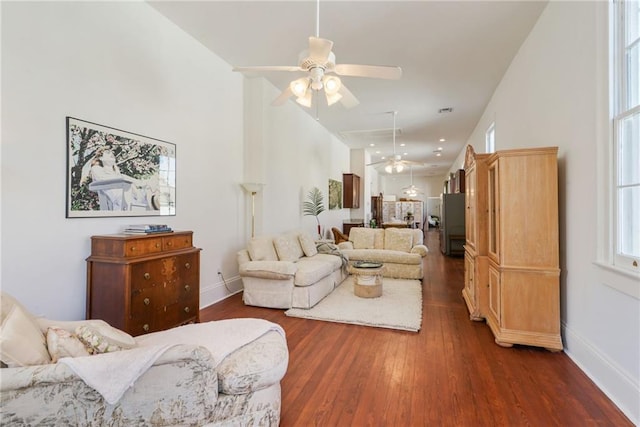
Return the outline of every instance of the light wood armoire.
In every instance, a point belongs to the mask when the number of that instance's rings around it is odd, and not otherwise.
[[[466,163],[468,178],[466,184],[467,204],[467,243],[465,247],[465,285],[463,295],[473,319],[485,318],[494,335],[497,344],[507,347],[517,344],[543,347],[554,352],[563,348],[560,331],[558,195],[557,147],[548,147],[499,151],[490,155],[476,155],[468,148]]]
[[[484,320],[488,307],[488,233],[487,222],[488,218],[487,195],[487,159],[490,154],[477,154],[473,151],[473,147],[469,145],[466,152],[465,161],[465,226],[466,240],[464,248],[464,278],[465,284],[462,294],[470,313],[470,318],[475,321]]]

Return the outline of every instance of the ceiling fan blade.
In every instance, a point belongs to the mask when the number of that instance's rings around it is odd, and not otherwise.
[[[356,106],[360,103],[359,102],[355,96],[348,90],[344,84],[342,84],[340,90],[337,92],[343,96],[340,100],[344,107],[348,109]]]
[[[420,166],[425,166],[425,164],[421,162],[412,161],[408,160],[401,160],[401,162],[407,165]]]
[[[364,166],[374,166],[386,163],[389,161],[387,160],[381,160],[379,161],[367,164]]]
[[[286,103],[286,102],[293,94],[292,90],[291,90],[290,86],[287,86],[287,88],[270,104],[273,106],[280,106]]]
[[[332,50],[333,42],[329,40],[311,36],[309,39],[309,55],[312,60],[318,64],[322,65],[326,63]]]
[[[298,71],[306,71],[297,66],[245,66],[243,67],[233,67],[232,71],[237,72],[256,72],[277,71],[291,71],[289,72]]]
[[[358,65],[354,64],[336,64],[335,69],[335,73],[339,75],[347,76],[364,77],[397,80],[401,78],[402,74],[402,68],[395,66]]]

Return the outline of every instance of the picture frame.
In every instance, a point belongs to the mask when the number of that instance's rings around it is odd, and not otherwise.
[[[337,180],[329,179],[329,192],[328,190],[329,198],[328,205],[330,210],[342,209],[342,204],[343,200],[342,193],[342,182]]]
[[[68,116],[66,122],[67,167],[66,218],[97,217],[172,216],[176,213],[176,144]]]

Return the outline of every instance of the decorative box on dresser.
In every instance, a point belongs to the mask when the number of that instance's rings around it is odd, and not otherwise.
[[[199,321],[199,263],[200,249],[192,245],[192,231],[177,231],[172,233],[161,233],[144,235],[130,234],[116,234],[91,237],[91,255],[87,259],[87,300],[86,315],[87,319],[102,319],[114,326],[135,336]]]
[[[466,239],[464,247],[464,281],[465,285],[462,294],[468,308],[471,319],[477,321],[484,320],[488,307],[488,242],[487,237],[488,233],[487,224],[488,217],[487,198],[487,159],[490,154],[476,154],[472,146],[468,145],[465,158],[465,227]]]
[[[508,347],[519,344],[543,347],[552,351],[562,350],[563,346],[560,333],[559,249],[557,147],[497,151],[487,158],[487,207],[488,303],[484,315],[498,345]],[[474,277],[475,291],[485,285]],[[476,193],[475,204],[480,207],[480,193]],[[479,173],[480,169],[476,169],[476,184],[482,179]]]

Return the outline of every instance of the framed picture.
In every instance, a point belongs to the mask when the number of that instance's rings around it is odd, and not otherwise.
[[[70,117],[66,117],[67,156],[67,218],[86,217],[111,217],[175,215],[176,203],[176,144]]]
[[[337,180],[329,179],[329,209],[332,210],[338,209],[342,209],[342,182]]]

